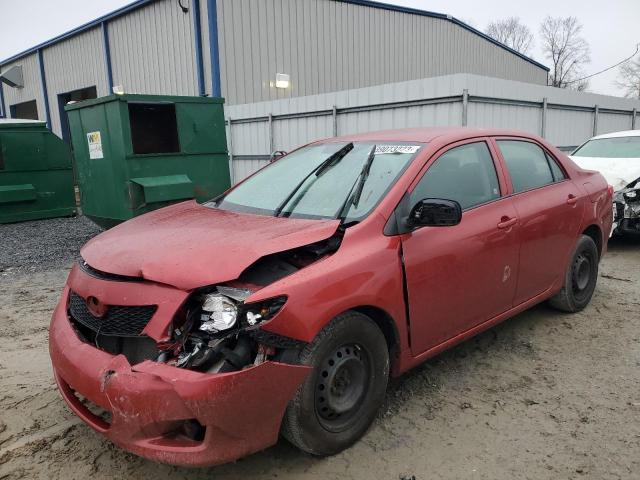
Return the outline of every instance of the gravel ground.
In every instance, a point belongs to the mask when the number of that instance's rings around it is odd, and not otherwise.
[[[0,264],[7,268],[0,278],[0,408],[0,480],[31,479],[232,479],[241,478],[280,479],[538,479],[640,479],[640,268],[640,241],[614,241],[602,263],[598,286],[591,305],[580,314],[565,315],[540,305],[434,358],[391,383],[384,406],[369,432],[355,446],[333,457],[321,459],[301,453],[282,440],[274,447],[231,464],[207,469],[187,469],[161,465],[125,453],[95,433],[70,412],[55,389],[47,349],[47,324],[80,241],[73,232],[86,239],[98,230],[82,218],[0,227],[3,243],[7,232],[13,237],[0,254]],[[28,253],[29,245],[40,249],[34,254]]]
[[[101,229],[87,218],[83,216],[71,218],[62,218],[10,224],[0,224],[0,237],[2,241],[2,247],[0,251],[0,273],[5,273],[9,271],[33,272],[68,266],[78,257],[79,248],[92,237],[99,233]]]

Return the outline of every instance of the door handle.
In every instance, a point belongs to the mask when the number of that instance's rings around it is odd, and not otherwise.
[[[575,195],[571,194],[569,194],[566,202],[567,202],[568,205],[574,205],[577,203],[578,199]]]
[[[516,218],[511,218],[506,216],[505,215],[497,225],[498,229],[507,229],[513,226],[517,223],[518,219]]]

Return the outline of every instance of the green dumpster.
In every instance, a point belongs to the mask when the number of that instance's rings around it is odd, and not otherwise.
[[[107,228],[138,215],[176,202],[194,198],[198,201],[210,200],[230,187],[230,180],[222,98],[125,94],[109,96],[66,105],[72,141],[82,212],[99,225]]]
[[[44,122],[15,119],[0,119],[0,223],[6,223],[74,215],[76,210],[71,154],[69,146],[48,129]]]

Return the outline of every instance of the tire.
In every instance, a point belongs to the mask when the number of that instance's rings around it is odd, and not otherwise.
[[[281,433],[291,443],[300,449],[311,454],[322,456],[335,454],[351,446],[367,431],[384,399],[389,375],[389,355],[386,340],[379,328],[369,317],[354,311],[350,311],[336,317],[302,350],[298,359],[299,364],[312,366],[313,370],[298,390],[288,406],[283,419]]]
[[[565,282],[561,291],[549,300],[551,306],[561,311],[573,313],[583,310],[589,304],[594,292],[597,283],[598,271],[599,255],[597,247],[594,241],[591,237],[582,234],[578,241],[570,263],[565,276]]]

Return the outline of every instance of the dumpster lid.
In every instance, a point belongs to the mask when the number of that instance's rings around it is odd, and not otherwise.
[[[11,118],[6,118],[4,119],[0,119],[0,128],[5,126],[15,128],[13,127],[25,126],[30,127],[42,125],[46,125],[46,122],[38,120],[23,119]]]
[[[224,98],[218,97],[187,96],[167,95],[128,94],[127,94],[113,94],[106,96],[72,103],[65,106],[65,111],[69,111],[87,107],[116,101],[120,101],[128,103],[159,103],[163,102],[167,103],[193,103],[216,104],[224,104]]]

